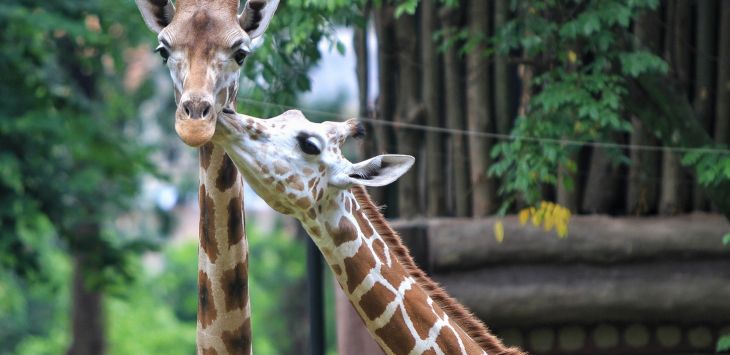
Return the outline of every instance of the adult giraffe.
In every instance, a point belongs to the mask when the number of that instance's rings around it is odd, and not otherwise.
[[[188,145],[200,148],[200,182],[199,193],[200,215],[198,273],[198,315],[196,345],[198,354],[251,354],[250,302],[248,296],[248,246],[244,228],[242,182],[233,164],[220,146],[209,142],[214,133],[219,112],[224,108],[234,108],[241,66],[250,51],[251,40],[262,35],[267,27],[278,5],[278,1],[250,0],[245,3],[242,13],[238,16],[239,0],[179,0],[174,4],[168,0],[135,0],[147,26],[158,35],[159,45],[156,50],[170,70],[173,81],[177,108],[175,115],[175,129],[181,139]]]
[[[415,158],[403,155],[381,155],[353,165],[341,155],[341,147],[347,137],[364,135],[362,127],[356,121],[311,123],[298,111],[288,111],[274,118],[263,120],[225,110],[219,121],[213,141],[224,148],[236,166],[258,194],[274,209],[298,219],[323,254],[348,298],[381,348],[388,354],[524,354],[518,349],[506,347],[476,318],[421,271],[415,264],[398,236],[389,226],[362,186],[383,186],[396,180],[412,166]]]

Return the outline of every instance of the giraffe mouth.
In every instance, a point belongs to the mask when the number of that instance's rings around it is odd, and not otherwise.
[[[199,147],[211,140],[216,130],[217,115],[213,112],[208,119],[193,119],[176,115],[175,124],[175,130],[182,141],[186,144],[193,147]]]

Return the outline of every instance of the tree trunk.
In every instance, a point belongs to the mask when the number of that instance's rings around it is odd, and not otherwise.
[[[598,147],[594,147],[591,154],[589,173],[585,188],[583,195],[582,211],[595,214],[607,214],[613,211],[617,201],[618,191],[620,185],[618,177],[620,172],[618,164],[612,161],[605,150]]]
[[[558,204],[566,208],[572,212],[575,213],[579,212],[579,205],[580,197],[579,199],[580,183],[579,176],[575,173],[569,171],[564,165],[560,164],[558,167],[558,172],[557,197],[556,199]],[[578,154],[573,154],[570,159],[578,164]],[[568,180],[572,181],[572,185],[567,183]]]
[[[628,105],[630,110],[642,119],[648,130],[655,133],[665,146],[672,147],[694,147],[713,146],[713,140],[697,119],[693,108],[682,91],[678,90],[667,78],[655,75],[643,75],[634,81],[634,85],[629,95]],[[718,210],[730,220],[730,182],[725,180],[711,186],[704,187],[706,194]]]
[[[353,37],[353,46],[356,58],[356,74],[358,86],[358,116],[362,118],[377,119],[377,115],[378,107],[370,107],[369,96],[369,69],[370,59],[368,55],[368,29],[367,20],[370,16],[370,4],[368,3],[362,9],[362,15],[366,20],[362,27],[355,26]],[[368,138],[364,140],[360,143],[360,148],[361,158],[366,159],[375,156],[384,152],[383,144],[381,141],[384,136],[384,131],[382,127],[369,121],[361,121],[365,129]],[[369,191],[374,201],[383,202],[383,188],[368,188]]]
[[[628,187],[626,193],[626,213],[634,215],[641,215],[646,214],[657,209],[659,173],[659,155],[656,151],[632,150],[629,153],[630,158]],[[635,35],[638,40],[637,47],[646,49],[654,53],[661,53],[662,45],[662,25],[659,14],[655,10],[644,14],[637,20],[634,26]],[[632,131],[630,138],[630,145],[657,145],[656,141],[637,117],[632,116]]]
[[[630,150],[630,156],[631,162],[629,168],[629,178],[626,196],[626,213],[632,215],[643,215],[654,211],[657,203],[658,191],[657,186],[659,170],[659,156],[655,151],[637,150]],[[630,138],[630,142],[631,146],[646,145],[654,146],[657,145],[656,139],[650,135],[640,119],[632,115],[632,132]]]
[[[369,75],[369,63],[367,41],[367,23],[363,27],[355,26],[353,37],[353,45],[356,58],[356,73],[358,88],[358,117],[363,118],[369,117],[368,107]],[[362,155],[364,159],[375,155],[378,153],[373,139],[378,137],[373,137],[362,142]],[[372,134],[375,130],[373,124],[364,120],[362,123],[368,133]],[[368,9],[363,9],[362,17],[368,18]]]
[[[72,341],[67,353],[69,355],[100,355],[106,353],[105,344],[105,334],[103,310],[103,299],[101,291],[91,290],[87,287],[85,280],[85,275],[88,271],[84,259],[84,255],[76,254],[74,260],[72,295]]]
[[[464,78],[461,69],[463,65],[458,53],[460,44],[452,44],[444,53],[444,72],[446,104],[446,119],[448,128],[462,131],[465,127],[464,112]],[[448,189],[453,192],[453,215],[462,217],[468,216],[470,203],[468,182],[469,176],[469,167],[465,159],[466,153],[466,137],[461,134],[451,134],[450,139],[450,152],[452,183],[453,188]],[[459,8],[441,8],[440,14],[444,30],[448,37],[455,35],[456,29],[462,25],[462,15]]]
[[[420,42],[421,46],[421,75],[422,81],[421,90],[422,100],[424,104],[426,125],[440,128],[443,124],[442,119],[442,99],[443,95],[440,71],[441,64],[439,60],[440,56],[437,50],[433,37],[437,27],[436,0],[423,0],[421,4]],[[444,169],[445,161],[443,157],[444,151],[443,146],[444,134],[435,132],[426,132],[426,151],[425,160],[427,171],[426,193],[427,203],[426,215],[431,216],[444,216],[447,210],[446,195],[446,185],[444,177]]]
[[[512,102],[511,91],[512,75],[510,75],[512,68],[507,63],[507,57],[500,55],[494,55],[494,104],[496,129],[499,134],[509,134],[512,124]],[[509,13],[509,4],[507,0],[496,0],[494,3],[494,26],[495,32],[506,23]]]
[[[484,53],[484,42],[481,42],[467,54],[467,115],[468,129],[473,132],[489,132],[493,126],[492,118],[490,113],[491,101],[491,66]],[[470,135],[468,139],[472,189],[471,200],[472,215],[477,218],[487,216],[495,210],[496,201],[494,183],[487,175],[487,170],[491,163],[490,149],[492,144],[488,138]],[[470,0],[468,10],[469,34],[473,36],[488,38],[490,26],[489,19],[491,18],[489,1]]]
[[[378,77],[379,91],[376,117],[381,120],[392,121],[396,111],[396,91],[397,65],[394,21],[394,7],[389,4],[382,4],[375,7],[373,12],[378,44],[378,67],[379,73]],[[392,184],[377,190],[381,190],[373,197],[380,203],[386,204],[389,208],[383,211],[386,217],[394,217],[398,210],[398,198],[397,190],[398,184]],[[379,150],[384,153],[394,151],[393,127],[381,125],[375,134],[379,137]]]
[[[686,93],[689,81],[689,55],[686,49],[689,39],[689,0],[673,0],[668,3],[668,28],[665,40],[665,56],[671,67],[681,90]],[[686,192],[681,187],[685,176],[677,156],[668,149],[662,152],[662,180],[660,192],[659,213],[665,215],[670,215],[679,213],[685,209]]]
[[[399,123],[412,124],[422,124],[425,110],[419,99],[420,90],[419,85],[418,46],[418,34],[416,30],[416,16],[405,14],[396,19],[396,25],[398,69],[397,110],[395,121]],[[419,158],[420,142],[422,135],[420,131],[406,128],[400,128],[396,130],[397,138],[398,153],[417,157],[414,168],[399,179],[398,189],[399,207],[399,217],[404,218],[412,218],[421,214],[420,192],[419,185],[419,174],[421,162]]]
[[[730,2],[726,1],[720,1],[721,9],[720,27],[717,70],[717,96],[714,138],[717,143],[728,144],[730,141]]]
[[[711,128],[711,120],[714,91],[714,69],[712,58],[712,54],[716,39],[716,18],[717,4],[715,0],[704,0],[697,2],[697,15],[695,41],[696,45],[695,58],[694,105],[698,118],[705,129],[709,132]],[[699,184],[695,182],[693,190],[693,210],[706,210],[708,206],[708,201]]]

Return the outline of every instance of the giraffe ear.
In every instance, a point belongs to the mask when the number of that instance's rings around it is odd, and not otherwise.
[[[252,39],[260,36],[265,32],[278,6],[279,0],[249,0],[245,3],[243,11],[239,16],[239,23],[241,27],[248,35]]]
[[[348,186],[357,184],[374,187],[387,185],[395,181],[409,170],[413,165],[415,161],[414,157],[407,155],[401,155],[388,154],[377,156],[359,163],[354,164],[342,174],[347,174],[339,179],[346,181]]]
[[[175,8],[170,0],[135,0],[136,4],[139,9],[146,24],[153,32],[158,33],[171,22],[175,12]]]

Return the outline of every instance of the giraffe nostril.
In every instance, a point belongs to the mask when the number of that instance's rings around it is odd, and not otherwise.
[[[204,117],[208,116],[208,115],[210,111],[210,106],[206,106],[203,111],[202,113],[202,117]]]
[[[189,117],[191,114],[189,106],[189,103],[187,102],[183,104],[184,111],[187,116]]]

